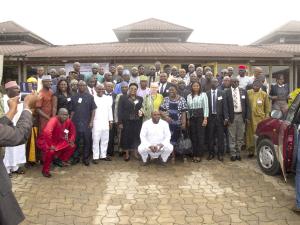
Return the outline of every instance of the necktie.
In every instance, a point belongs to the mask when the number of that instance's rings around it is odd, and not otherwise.
[[[212,104],[213,102],[212,107],[212,113],[215,114],[216,114],[216,101],[215,94],[215,90],[213,90],[213,97],[212,95],[213,99]]]
[[[92,87],[91,90],[93,96],[94,94],[93,88]]]
[[[164,84],[162,84],[160,90],[160,94],[163,94],[164,88]]]
[[[234,89],[233,94],[233,99],[234,109],[237,110],[238,108],[238,103],[237,96],[237,92],[236,94],[237,89]]]

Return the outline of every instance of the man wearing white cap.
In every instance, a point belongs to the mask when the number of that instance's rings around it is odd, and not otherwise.
[[[5,155],[3,161],[4,164],[9,175],[11,175],[11,173],[17,173],[21,174],[25,172],[19,167],[19,166],[26,163],[26,149],[25,144],[24,144],[12,147],[5,147]],[[3,96],[4,106],[4,110],[6,114],[9,110],[8,101],[9,99],[17,96],[20,95],[20,89],[16,81],[11,81],[5,84],[5,89],[7,94]],[[14,127],[15,126],[20,117],[21,114],[23,110],[23,103],[19,103],[17,107],[17,112],[13,118],[12,123],[13,121]]]
[[[40,90],[39,95],[40,99],[38,101],[36,106],[38,115],[39,115],[39,133],[42,132],[43,128],[44,128],[48,121],[52,116],[53,112],[53,105],[52,103],[53,93],[51,90],[51,86],[52,80],[50,75],[43,75],[42,78],[42,82],[43,88]]]

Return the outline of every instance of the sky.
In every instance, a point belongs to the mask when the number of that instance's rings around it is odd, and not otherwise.
[[[246,1],[240,0],[166,0],[78,0],[74,1],[60,0],[28,0],[24,1],[16,0],[2,0],[0,8],[0,22],[12,20],[52,43],[58,45],[92,43],[113,42],[118,40],[111,29],[150,18],[155,18],[160,19],[190,28],[194,30],[188,40],[189,42],[217,43],[247,45],[250,44],[284,24],[291,20],[300,20],[300,0],[286,0],[282,1],[260,0],[250,0]]]

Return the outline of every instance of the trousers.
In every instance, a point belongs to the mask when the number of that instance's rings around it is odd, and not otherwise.
[[[234,118],[234,122],[228,127],[230,144],[230,150],[231,156],[240,156],[241,148],[244,143],[244,139],[245,125],[242,114],[235,114]]]
[[[93,159],[106,158],[107,156],[107,151],[109,139],[109,131],[108,129],[106,130],[93,130],[92,134],[93,142]]]
[[[173,149],[165,146],[158,152],[154,153],[148,148],[143,148],[139,147],[138,150],[138,151],[142,158],[143,162],[147,162],[148,155],[149,156],[152,158],[159,158],[157,157],[161,156],[162,161],[165,162],[167,161],[170,155],[173,151]]]

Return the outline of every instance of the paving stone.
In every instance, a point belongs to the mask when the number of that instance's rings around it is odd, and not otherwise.
[[[67,168],[55,168],[52,179],[46,179],[41,176],[40,167],[35,167],[29,170],[25,175],[12,178],[14,192],[27,219],[21,225],[47,224],[88,225],[103,224],[101,225],[124,224],[138,225],[143,224],[155,225],[162,224],[178,225],[195,224],[223,224],[227,225],[250,224],[281,224],[299,224],[300,216],[291,212],[291,207],[294,203],[294,177],[288,178],[288,183],[284,183],[281,176],[271,177],[263,174],[258,167],[256,160],[249,160],[243,155],[243,162],[231,162],[227,160],[222,164],[216,161],[203,161],[199,164],[184,164],[178,161],[173,165],[169,164],[165,169],[154,163],[146,167],[141,167],[138,161],[132,160],[127,163],[116,157],[109,163],[102,163],[86,168],[81,165],[72,166]]]

